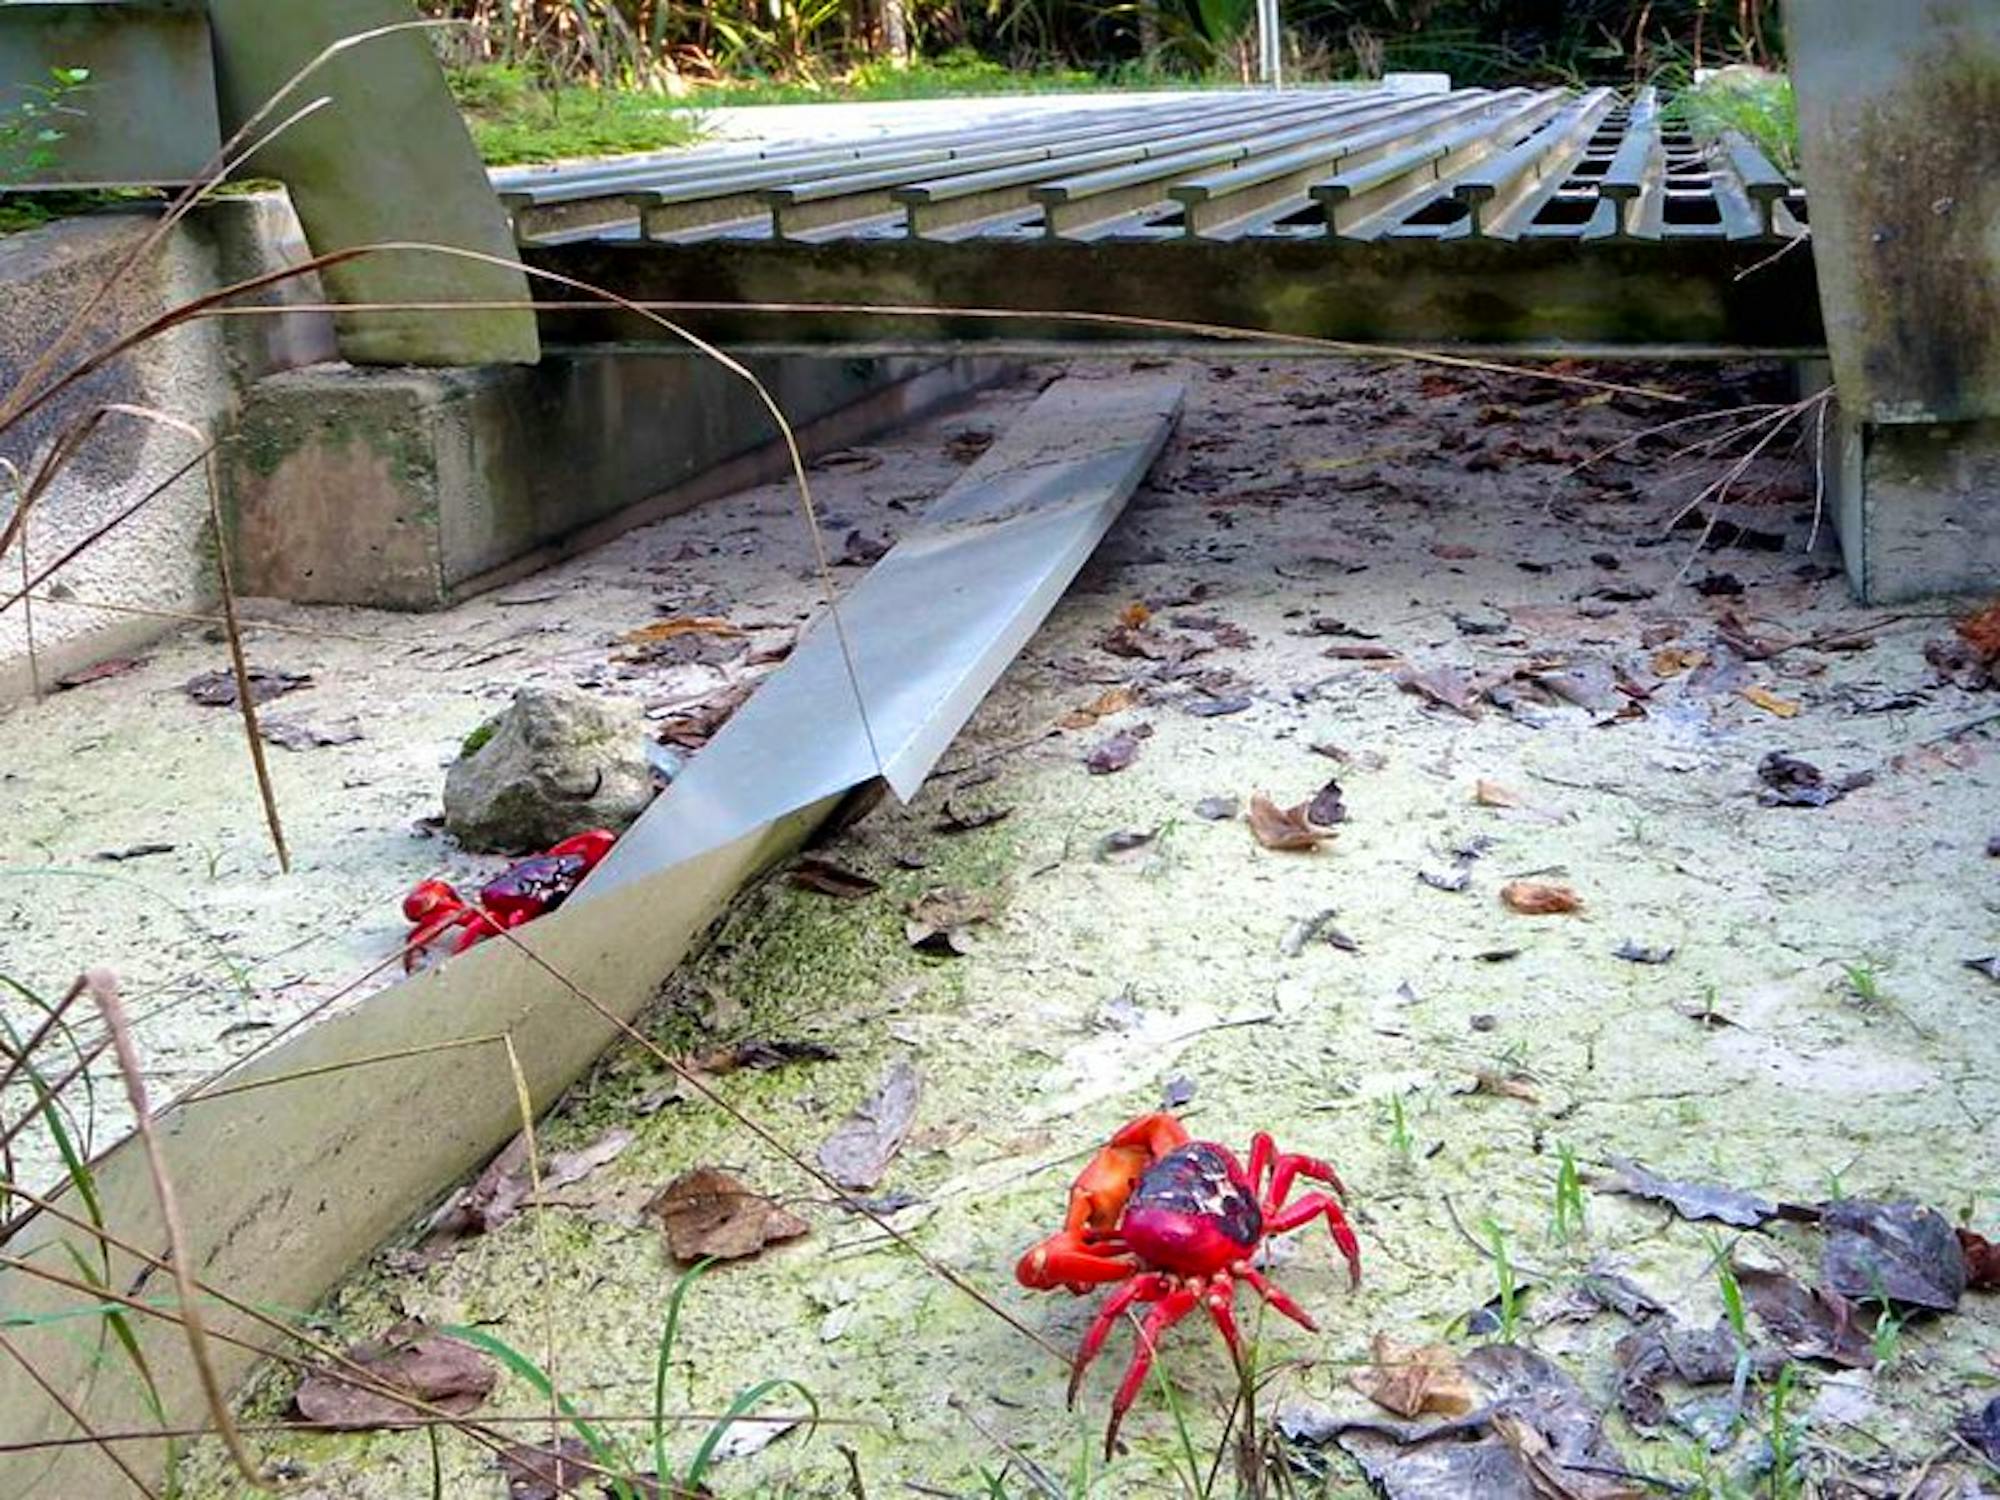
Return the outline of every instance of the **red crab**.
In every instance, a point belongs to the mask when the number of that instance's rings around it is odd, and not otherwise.
[[[466,928],[451,951],[461,952],[494,933],[519,926],[561,905],[587,873],[601,861],[617,838],[613,832],[590,830],[559,842],[544,853],[516,863],[480,888],[474,901],[468,902],[451,884],[439,879],[427,879],[413,888],[401,903],[405,918],[413,924],[403,957],[408,972],[429,944],[453,927]]]
[[[1298,1177],[1324,1182],[1343,1197],[1346,1190],[1328,1163],[1278,1150],[1268,1132],[1253,1136],[1247,1171],[1225,1146],[1194,1139],[1171,1113],[1152,1113],[1134,1120],[1117,1132],[1077,1178],[1070,1191],[1065,1228],[1029,1249],[1017,1266],[1017,1278],[1026,1287],[1086,1293],[1098,1284],[1124,1282],[1102,1305],[1079,1347],[1068,1386],[1071,1405],[1086,1370],[1120,1316],[1137,1303],[1154,1303],[1139,1332],[1133,1355],[1113,1402],[1104,1450],[1110,1457],[1122,1419],[1146,1380],[1160,1335],[1199,1304],[1206,1309],[1240,1369],[1244,1361],[1233,1310],[1236,1285],[1246,1282],[1278,1311],[1311,1331],[1317,1326],[1297,1303],[1250,1264],[1261,1241],[1324,1216],[1355,1285],[1360,1279],[1359,1245],[1335,1194],[1313,1191],[1287,1202]]]

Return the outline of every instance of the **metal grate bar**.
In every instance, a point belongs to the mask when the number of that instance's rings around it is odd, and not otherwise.
[[[523,248],[642,242],[668,254],[709,241],[819,245],[841,241],[958,243],[986,239],[1115,246],[1125,242],[1467,240],[1647,244],[1682,240],[1777,241],[1805,233],[1805,197],[1751,142],[1732,134],[1705,148],[1663,117],[1658,93],[1643,88],[1626,104],[1612,90],[1467,90],[1421,93],[1376,87],[1217,92],[1093,109],[1046,98],[956,129],[928,128],[772,146],[737,145],[607,163],[494,174]]]

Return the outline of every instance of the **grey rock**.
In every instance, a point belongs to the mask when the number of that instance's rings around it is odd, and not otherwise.
[[[467,739],[470,748],[448,769],[443,798],[446,827],[466,848],[508,853],[538,850],[587,829],[603,827],[622,832],[645,809],[655,792],[642,713],[636,703],[602,699],[567,688],[530,687],[521,689],[510,706]]]

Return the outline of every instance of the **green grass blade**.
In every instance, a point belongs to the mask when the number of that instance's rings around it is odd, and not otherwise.
[[[512,1373],[531,1384],[543,1397],[553,1400],[590,1452],[594,1462],[613,1476],[628,1474],[631,1466],[608,1437],[587,1420],[581,1417],[567,1398],[557,1393],[549,1377],[536,1362],[503,1340],[481,1329],[458,1325],[439,1325],[439,1331],[494,1356]],[[610,1481],[619,1500],[637,1500],[630,1483],[622,1477],[613,1477]]]
[[[820,1420],[820,1407],[812,1393],[800,1382],[786,1377],[761,1381],[739,1393],[722,1415],[709,1429],[690,1464],[684,1483],[685,1490],[698,1493],[705,1475],[714,1462],[716,1450],[732,1425],[745,1416],[768,1396],[780,1390],[792,1389],[805,1401],[812,1414],[808,1429],[809,1437]]]
[[[685,1297],[695,1281],[716,1262],[715,1257],[704,1257],[677,1279],[669,1300],[657,1353],[652,1408],[652,1439],[655,1474],[663,1484],[669,1471],[666,1447],[664,1411],[669,1368]]]

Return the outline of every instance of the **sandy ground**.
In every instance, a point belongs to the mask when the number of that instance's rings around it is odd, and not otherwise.
[[[1249,363],[1193,370],[1188,414],[1154,477],[911,808],[885,808],[820,852],[881,885],[849,901],[776,879],[747,894],[649,1022],[671,1052],[747,1040],[821,1043],[834,1058],[716,1077],[723,1095],[809,1154],[898,1062],[923,1079],[914,1127],[873,1195],[894,1225],[1054,1347],[1046,1348],[952,1286],[633,1049],[612,1054],[545,1127],[552,1150],[633,1132],[623,1152],[534,1211],[420,1265],[390,1252],[321,1310],[325,1328],[359,1339],[407,1316],[479,1326],[554,1367],[566,1396],[595,1413],[646,1412],[673,1264],[641,1206],[688,1168],[719,1164],[806,1218],[809,1235],[711,1272],[691,1290],[667,1375],[669,1410],[714,1413],[759,1380],[802,1381],[837,1425],[792,1432],[709,1476],[719,1494],[857,1494],[844,1445],[870,1493],[1169,1495],[1198,1487],[1158,1384],[1142,1393],[1111,1466],[1095,1457],[1127,1330],[1065,1412],[1063,1363],[1095,1301],[1016,1287],[1013,1261],[1059,1222],[1068,1178],[1111,1129],[1171,1095],[1199,1134],[1241,1149],[1260,1128],[1341,1168],[1365,1270],[1352,1293],[1318,1229],[1272,1247],[1273,1274],[1320,1318],[1319,1334],[1255,1315],[1264,1417],[1285,1401],[1368,1412],[1346,1381],[1377,1332],[1465,1349],[1493,1335],[1497,1230],[1527,1294],[1500,1329],[1559,1361],[1594,1408],[1613,1407],[1619,1313],[1560,1319],[1587,1267],[1619,1270],[1700,1330],[1723,1314],[1717,1257],[1814,1276],[1821,1232],[1786,1221],[1749,1234],[1609,1192],[1609,1156],[1790,1201],[1911,1198],[1992,1232],[2000,1091],[1991,981],[1961,964],[2000,946],[1995,762],[1984,730],[1952,735],[1995,702],[1931,683],[1921,644],[1942,622],[1855,609],[1810,535],[1809,476],[1774,464],[1738,519],[1785,542],[1707,550],[1666,522],[1716,466],[1651,447],[1573,475],[1574,461],[1673,412],[1599,391],[1403,367]],[[170,1081],[232,1055],[241,1021],[282,1021],[395,943],[394,896],[413,877],[467,864],[409,826],[433,807],[442,760],[513,684],[538,674],[665,696],[657,682],[618,679],[608,640],[657,612],[717,612],[787,630],[813,598],[781,488],[683,516],[439,621],[283,617],[413,643],[394,654],[320,637],[259,637],[259,661],[316,675],[272,710],[322,724],[358,715],[369,739],[277,758],[301,868],[274,881],[229,721],[182,698],[177,683],[221,656],[196,639],[163,648],[141,672],[16,711],[5,723],[9,841],[6,969],[51,989],[83,958],[120,963],[156,1002],[152,1048]],[[1768,1494],[1769,1440],[1803,1457],[1811,1494],[1958,1496],[1950,1423],[1992,1394],[1995,1303],[1975,1292],[1955,1312],[1881,1334],[1876,1371],[1806,1366],[1776,1421],[1764,1387],[1714,1447],[1692,1435],[1724,1386],[1666,1392],[1681,1422],[1644,1437],[1609,1419],[1620,1466],[1709,1494]],[[950,479],[949,434],[1006,419],[1028,383],[822,472],[829,509],[869,530]],[[267,1440],[303,1496],[384,1499],[434,1493],[428,1443],[406,1435]],[[1204,1474],[1237,1384],[1211,1329],[1189,1322],[1162,1354]],[[1307,800],[1333,779],[1348,816],[1317,853],[1265,850],[1241,819],[1200,816],[1204,798]],[[1398,685],[1398,664],[1498,684],[1566,662],[1577,699],[1456,713]],[[912,951],[904,906],[940,886],[991,902],[963,957]],[[1758,766],[1774,750],[1874,780],[1825,807],[1763,806]],[[488,1453],[446,1434],[442,1494],[505,1494]],[[1297,1449],[1298,1493],[1367,1494],[1344,1453]],[[1524,917],[1498,895],[1520,878],[1573,887],[1580,913]],[[1582,1224],[1561,1225],[1556,1187],[1566,1151],[1584,1174]],[[238,1493],[206,1449],[184,1471],[189,1496]],[[1127,769],[1093,775],[1084,757],[1145,725]],[[1679,377],[1701,400],[1743,400],[1753,381]],[[1137,704],[1075,729],[1077,711],[1128,685]],[[508,1375],[487,1411],[537,1410],[529,1385]],[[91,855],[146,839],[175,850],[121,865]],[[1744,641],[1830,641],[1745,660]],[[642,1430],[617,1428],[637,1469],[653,1466]],[[275,1415],[291,1388],[273,1379],[250,1406]],[[1006,809],[1004,820],[951,832],[953,814]],[[668,1438],[685,1467],[699,1423]]]

